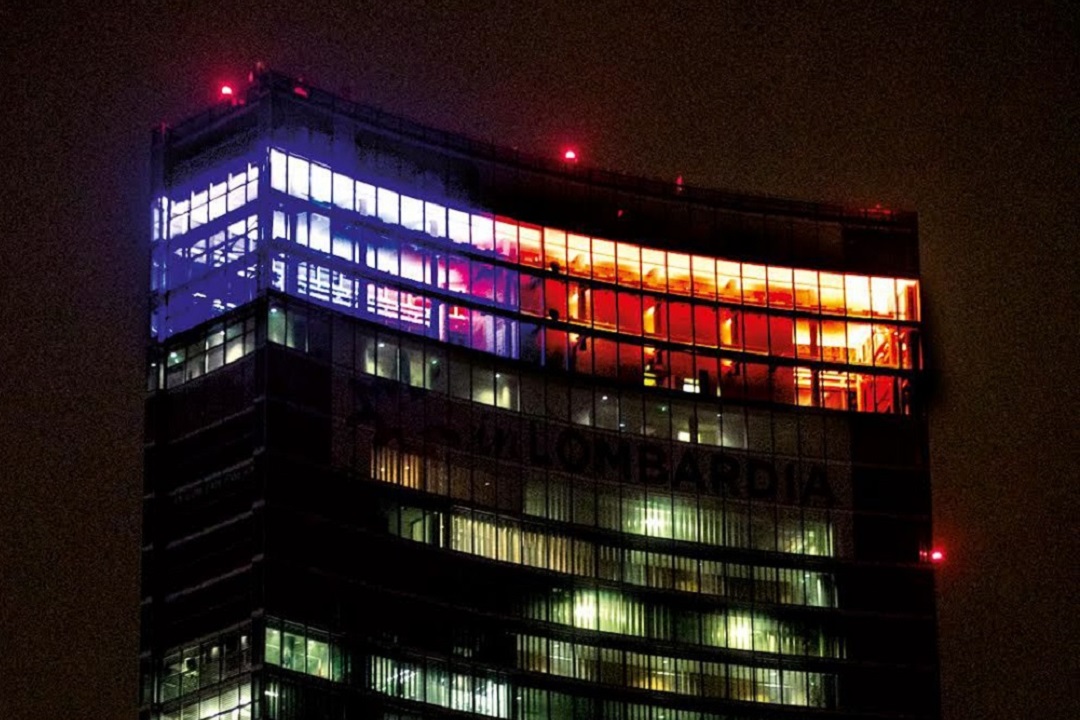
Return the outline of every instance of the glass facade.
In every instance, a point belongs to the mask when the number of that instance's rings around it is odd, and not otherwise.
[[[153,213],[151,339],[148,367],[142,718],[443,718],[676,720],[937,717],[932,575],[920,560],[929,536],[917,268],[902,264],[891,274],[879,254],[904,256],[914,219],[855,216],[832,208],[675,191],[614,176],[574,175],[385,117],[273,74],[258,76],[243,103],[218,108],[157,138]]]
[[[541,366],[689,393],[870,412],[910,413],[910,372],[919,368],[917,280],[745,263],[656,249],[529,224],[473,208],[459,208],[382,187],[378,177],[356,178],[363,168],[347,168],[348,174],[277,147],[259,151],[270,178],[261,223],[249,204],[258,198],[259,168],[248,161],[244,170],[195,179],[195,189],[155,201],[154,333],[161,338],[248,300],[256,290],[269,287],[403,330],[504,357],[523,358]],[[272,245],[268,267],[256,251],[261,235]]]

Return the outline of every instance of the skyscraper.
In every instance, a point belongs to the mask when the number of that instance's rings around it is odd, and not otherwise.
[[[752,718],[935,718],[938,698],[926,421],[922,387],[917,221],[911,213],[746,196],[603,172],[576,164],[576,155],[544,160],[418,125],[273,73],[261,72],[204,114],[155,132],[141,657],[143,718],[599,718],[625,720],[740,720]]]

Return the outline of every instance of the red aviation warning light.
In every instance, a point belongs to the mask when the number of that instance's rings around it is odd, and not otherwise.
[[[232,84],[224,83],[219,87],[219,102],[227,102],[232,105],[235,106],[239,104],[243,104],[243,100],[237,93],[236,89]]]
[[[940,565],[944,563],[945,559],[945,551],[939,547],[935,547],[930,549],[922,549],[920,552],[920,560],[934,565]]]
[[[573,149],[566,149],[563,153],[563,160],[569,163],[576,163],[577,159],[577,152]]]

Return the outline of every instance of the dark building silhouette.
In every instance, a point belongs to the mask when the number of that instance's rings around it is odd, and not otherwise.
[[[461,718],[691,720],[762,718],[935,718],[939,712],[925,407],[921,392],[917,225],[915,215],[739,195],[617,175],[558,160],[529,157],[389,116],[273,73],[261,72],[206,113],[154,133],[151,339],[146,417],[145,527],[143,552],[142,719]]]

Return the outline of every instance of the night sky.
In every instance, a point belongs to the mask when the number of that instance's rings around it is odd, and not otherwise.
[[[552,154],[571,141],[585,164],[732,190],[919,210],[933,395],[931,429],[936,535],[949,556],[939,575],[945,720],[1080,717],[1078,490],[1078,270],[1080,14],[1066,2],[795,2],[388,2],[211,2],[67,3],[25,11],[31,0],[15,0],[0,9],[0,177],[0,649],[0,718],[134,718],[136,699],[143,364],[147,284],[150,126],[180,119],[208,104],[222,81],[238,83],[256,60],[395,113],[526,151]]]

